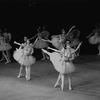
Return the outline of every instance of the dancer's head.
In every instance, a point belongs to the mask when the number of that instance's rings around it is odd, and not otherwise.
[[[63,34],[65,34],[65,29],[62,29],[61,32]]]
[[[24,42],[27,42],[27,37],[25,35],[24,40]]]
[[[66,49],[70,49],[71,48],[70,45],[70,41],[66,41],[65,46]]]
[[[28,43],[26,44],[30,44],[30,40],[28,38],[26,42]]]

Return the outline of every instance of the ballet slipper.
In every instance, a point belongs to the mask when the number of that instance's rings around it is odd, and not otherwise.
[[[4,63],[7,64],[10,62],[8,61],[6,62]]]
[[[26,77],[26,81],[29,81],[30,79],[30,77]]]
[[[62,83],[61,88],[63,92],[64,88],[63,84]]]
[[[69,86],[69,90],[72,90],[71,86]]]
[[[54,86],[54,88],[55,88],[60,85],[60,83],[56,83]]]
[[[18,78],[21,78],[22,74],[20,74],[16,77]]]

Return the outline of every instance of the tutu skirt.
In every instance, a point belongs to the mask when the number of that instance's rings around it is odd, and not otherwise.
[[[24,55],[23,50],[21,49],[16,49],[16,50],[13,55],[14,59],[20,64],[25,66],[29,66],[35,63],[36,62],[36,58],[31,55]]]
[[[4,44],[0,44],[0,51],[10,50],[12,48],[10,44],[8,43]]]
[[[52,45],[57,48],[59,48],[61,44],[60,45],[59,38],[55,36],[53,36],[51,42],[52,40]]]
[[[48,47],[48,43],[40,39],[39,38],[34,46],[34,48],[40,49]]]
[[[91,36],[89,39],[89,43],[93,44],[97,44],[99,39],[100,42],[99,38],[98,38],[95,36]]]
[[[13,54],[14,59],[17,61],[19,61],[23,55],[23,50],[21,49],[16,49]]]
[[[50,59],[51,61],[54,66],[54,67],[56,70],[57,71],[61,73],[66,74],[71,73],[75,71],[75,67],[72,62],[62,62],[61,59],[60,54],[55,52],[51,53],[50,54]]]

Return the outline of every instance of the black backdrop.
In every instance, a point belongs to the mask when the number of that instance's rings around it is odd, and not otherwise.
[[[7,31],[12,33],[12,41],[11,43],[13,47],[12,51],[12,53],[16,46],[17,45],[13,45],[13,41],[23,42],[23,38],[24,36],[31,37],[33,36],[38,32],[36,31],[39,26],[45,26],[48,31],[52,34],[59,34],[61,29],[65,27],[66,33],[73,25],[77,26],[75,27],[81,31],[81,35],[80,38],[83,42],[83,43],[81,47],[81,54],[98,54],[97,45],[91,45],[89,44],[87,38],[86,40],[86,36],[90,34],[95,26],[95,24],[100,23],[100,19],[99,8],[100,10],[99,4],[100,2],[95,1],[79,0],[65,0],[67,1],[61,0],[57,1],[57,0],[53,1],[55,0],[1,0],[0,3],[0,28],[2,29],[7,28]]]

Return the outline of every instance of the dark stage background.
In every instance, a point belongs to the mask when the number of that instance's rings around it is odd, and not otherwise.
[[[13,44],[13,41],[23,42],[23,37],[26,36],[30,38],[30,37],[34,36],[37,32],[37,28],[40,26],[45,26],[48,31],[52,34],[59,34],[61,29],[65,27],[66,33],[73,25],[77,26],[75,27],[81,31],[81,35],[80,38],[83,42],[82,46],[81,47],[81,54],[98,54],[97,45],[93,45],[89,44],[87,38],[86,40],[86,36],[90,34],[94,28],[95,26],[95,24],[100,23],[100,16],[99,11],[100,7],[99,6],[100,2],[98,1],[77,0],[1,0],[0,3],[0,28],[2,29],[7,28],[7,31],[12,33],[12,41],[11,43],[13,47],[12,52],[13,52],[17,46]]]

